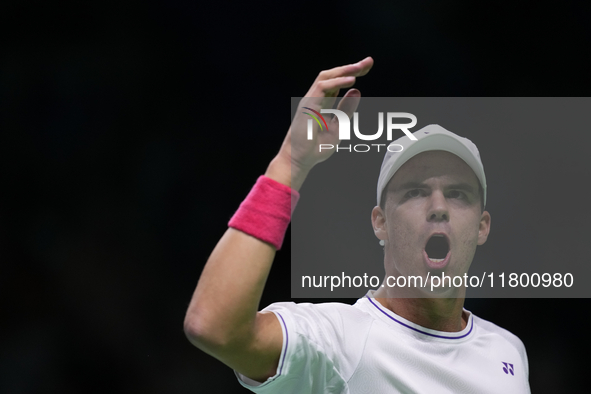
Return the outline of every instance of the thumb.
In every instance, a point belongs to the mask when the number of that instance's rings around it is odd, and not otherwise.
[[[342,111],[347,114],[350,119],[358,106],[360,101],[361,95],[360,91],[356,89],[350,89],[344,96],[338,105],[337,109]]]

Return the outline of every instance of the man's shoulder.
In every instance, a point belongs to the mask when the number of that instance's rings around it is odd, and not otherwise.
[[[370,314],[354,305],[339,302],[313,303],[276,302],[270,305],[262,311],[275,312],[283,328],[285,341],[289,340],[293,348],[313,348],[312,354],[322,354],[346,376],[351,376],[364,350],[366,341],[374,320]]]
[[[519,337],[508,330],[494,323],[477,316],[473,314],[474,322],[478,327],[480,336],[486,336],[495,337],[499,339],[507,342],[514,347],[521,351],[525,351],[525,347],[523,343]]]
[[[278,314],[287,313],[296,317],[303,317],[320,318],[338,321],[367,321],[371,320],[370,314],[366,311],[358,307],[359,301],[355,304],[350,304],[338,302],[311,303],[279,302],[273,303],[262,310],[272,312]]]
[[[314,341],[319,344],[324,343],[330,343],[334,345],[341,342],[348,342],[354,340],[364,342],[363,338],[367,336],[374,320],[370,314],[354,305],[339,302],[311,303],[277,302],[270,305],[263,310],[275,313],[287,332],[292,332]]]

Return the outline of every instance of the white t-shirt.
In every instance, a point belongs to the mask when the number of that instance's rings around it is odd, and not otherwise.
[[[528,378],[528,362],[524,345],[518,337],[488,321],[479,318],[470,313],[466,328],[459,332],[450,333],[428,329],[408,321],[382,306],[373,296],[371,290],[367,296],[358,300],[355,305],[336,303],[317,304],[285,302],[272,304],[263,310],[275,312],[283,331],[283,346],[276,374],[262,384],[237,374],[241,384],[255,393],[308,394],[341,393],[345,394],[418,393],[470,393],[530,393]]]

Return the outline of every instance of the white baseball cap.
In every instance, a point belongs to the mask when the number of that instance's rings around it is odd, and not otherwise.
[[[382,164],[378,181],[377,190],[377,202],[379,207],[382,193],[390,180],[396,172],[403,164],[416,155],[423,152],[440,150],[452,153],[464,160],[472,169],[480,182],[484,193],[484,206],[486,203],[486,194],[487,188],[485,175],[483,165],[476,145],[466,138],[457,135],[449,131],[438,125],[434,124],[425,127],[413,133],[417,140],[412,140],[406,135],[394,141],[390,144]],[[393,145],[399,145],[394,148]]]

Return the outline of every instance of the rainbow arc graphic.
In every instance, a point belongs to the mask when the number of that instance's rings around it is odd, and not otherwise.
[[[328,127],[326,122],[323,116],[317,111],[311,108],[307,107],[303,107],[303,108],[308,110],[312,112],[313,113],[303,112],[303,113],[312,117],[318,124],[322,131],[324,129],[320,120],[321,119],[325,126],[328,131]],[[312,139],[312,134],[311,136],[312,131],[310,126],[309,125],[308,134],[308,139]]]

